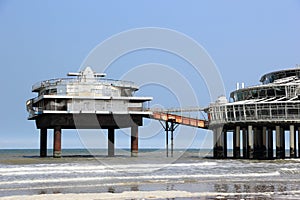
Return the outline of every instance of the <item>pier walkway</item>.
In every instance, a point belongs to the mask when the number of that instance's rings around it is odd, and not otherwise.
[[[183,125],[197,128],[208,129],[209,121],[205,118],[204,109],[199,107],[195,107],[193,108],[187,108],[167,109],[163,110],[153,109],[151,111],[151,115],[148,117],[155,120],[159,120],[162,126],[166,133],[166,155],[168,158],[169,154],[169,131],[171,134],[171,157],[173,157],[174,137],[173,135],[175,130],[179,125]],[[191,116],[192,112],[194,115],[196,112],[196,116]],[[199,114],[199,112],[202,117],[200,119]],[[162,123],[162,122],[162,121],[166,123]]]

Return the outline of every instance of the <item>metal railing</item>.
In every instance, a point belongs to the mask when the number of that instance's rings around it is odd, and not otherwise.
[[[210,107],[208,111],[210,118],[209,120],[211,124],[218,123],[227,123],[246,122],[250,122],[277,121],[275,122],[284,121],[299,121],[300,124],[300,101],[295,101],[291,102],[287,101],[281,102],[257,102],[250,104],[232,104],[214,105]]]
[[[101,84],[102,85],[108,85],[112,86],[130,88],[134,88],[138,89],[138,87],[135,83],[131,81],[115,80],[111,79],[95,78],[90,79],[84,78],[60,78],[56,79],[53,79],[42,81],[35,83],[32,87],[32,91],[36,91],[40,88],[43,87],[47,87],[60,85],[75,84],[83,84],[85,83],[97,85]]]

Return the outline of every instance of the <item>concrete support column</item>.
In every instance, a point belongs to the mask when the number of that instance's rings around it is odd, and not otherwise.
[[[300,158],[300,127],[298,127],[298,158]]]
[[[47,129],[43,128],[41,129],[40,130],[40,157],[46,157],[47,155]]]
[[[213,133],[213,158],[217,158],[217,146],[218,140],[217,129],[215,128],[212,129]]]
[[[253,157],[254,155],[254,143],[253,130],[252,125],[249,125],[248,128],[248,147],[247,151],[248,149],[247,155],[248,153],[248,158],[251,159],[255,157]]]
[[[224,153],[223,151],[224,158],[227,158],[227,130],[225,129],[222,130],[223,143],[223,147],[224,151],[223,149]]]
[[[248,152],[247,154],[248,150],[247,152],[248,146],[248,136],[246,128],[243,128],[242,133],[242,134],[243,150],[242,148],[243,152],[243,158],[248,158]]]
[[[296,158],[296,138],[295,129],[294,125],[290,125],[290,158]]]
[[[254,147],[253,154],[253,158],[259,159],[260,158],[261,150],[261,145],[260,147],[261,139],[261,132],[259,128],[255,127],[253,127],[253,139]]]
[[[267,138],[268,143],[267,158],[269,159],[273,159],[274,155],[273,154],[273,131],[272,129],[268,129],[268,133],[267,131],[268,137],[267,136],[268,140]]]
[[[55,127],[54,130],[54,134],[53,149],[53,157],[56,158],[60,158],[61,156],[61,127]]]
[[[264,125],[264,127],[262,127],[262,159],[266,159],[267,157],[267,129]]]
[[[114,128],[109,128],[108,131],[108,157],[113,157],[115,154],[115,144],[114,146],[115,140],[115,135]]]
[[[236,158],[240,158],[240,126],[236,126],[234,131],[233,134],[233,157]]]
[[[133,157],[137,157],[138,155],[138,126],[132,126],[131,129],[131,156]]]
[[[223,132],[222,127],[217,127],[213,129],[214,131],[214,153],[213,151],[214,155],[213,154],[214,158],[223,158],[225,157],[224,152],[224,136]]]
[[[284,142],[285,144],[284,137],[284,133],[283,128],[279,127],[281,126],[276,126],[276,158],[277,158],[281,159],[285,157],[285,151],[284,146],[285,148]]]
[[[280,130],[280,134],[281,140],[280,144],[282,151],[282,157],[284,160],[285,156],[285,132],[284,128],[281,128]]]

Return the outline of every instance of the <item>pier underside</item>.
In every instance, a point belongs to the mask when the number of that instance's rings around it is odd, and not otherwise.
[[[228,124],[210,127],[211,130],[213,130],[213,158],[228,158],[228,149],[227,144],[229,139],[228,134],[232,132],[232,136],[233,152],[232,158],[257,159],[274,159],[295,158],[300,157],[300,124],[287,122],[283,122],[279,123],[244,123]],[[290,147],[285,147],[287,143]],[[288,139],[290,141],[285,141]]]
[[[53,129],[53,157],[58,158],[62,156],[61,139],[62,129],[108,129],[108,156],[112,157],[115,153],[115,129],[131,127],[131,156],[136,157],[138,154],[138,126],[143,126],[143,115],[113,114],[107,115],[85,114],[44,114],[35,118],[37,128],[40,129],[40,157],[47,157],[47,129]]]

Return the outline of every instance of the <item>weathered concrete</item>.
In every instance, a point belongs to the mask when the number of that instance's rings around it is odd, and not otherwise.
[[[226,135],[225,135],[222,127],[221,126],[213,129],[214,133],[214,144],[215,142],[214,149],[214,153],[213,157],[216,158],[225,158],[225,145],[226,145],[224,141],[225,141],[224,139]],[[226,150],[227,152],[227,149]]]
[[[296,136],[295,129],[294,125],[290,125],[290,157],[292,158],[296,158]]]
[[[267,138],[268,144],[267,157],[268,159],[272,159],[274,158],[273,151],[273,130],[270,128],[269,128],[267,133],[268,137]]]
[[[47,155],[47,129],[43,128],[41,129],[40,130],[40,157],[46,157]]]
[[[61,127],[55,127],[54,130],[54,137],[53,146],[54,144],[53,149],[53,157],[56,158],[60,158],[61,156]]]
[[[247,152],[249,160],[250,159],[254,158],[254,140],[253,133],[253,129],[252,125],[249,125],[248,128],[248,147]]]
[[[138,126],[132,126],[131,129],[131,156],[133,157],[137,157],[138,155]]]
[[[254,145],[253,158],[260,159],[261,157],[262,139],[261,129],[256,127],[253,127],[253,139]]]
[[[240,126],[236,126],[235,130],[233,132],[233,157],[236,158],[240,158]]]
[[[285,150],[284,146],[285,148],[284,141],[285,143],[284,136],[284,132],[282,127],[278,126],[276,126],[276,158],[281,159],[285,158]]]
[[[262,159],[266,159],[267,157],[267,128],[268,127],[264,126],[262,128]]]
[[[247,151],[248,147],[248,137],[247,130],[248,129],[244,128],[242,130],[242,134],[243,150],[243,158],[248,158],[248,149]]]
[[[108,131],[108,157],[113,157],[115,154],[115,133],[113,128],[109,128]]]
[[[223,149],[224,158],[227,158],[227,130],[225,129],[222,130],[222,135]]]

